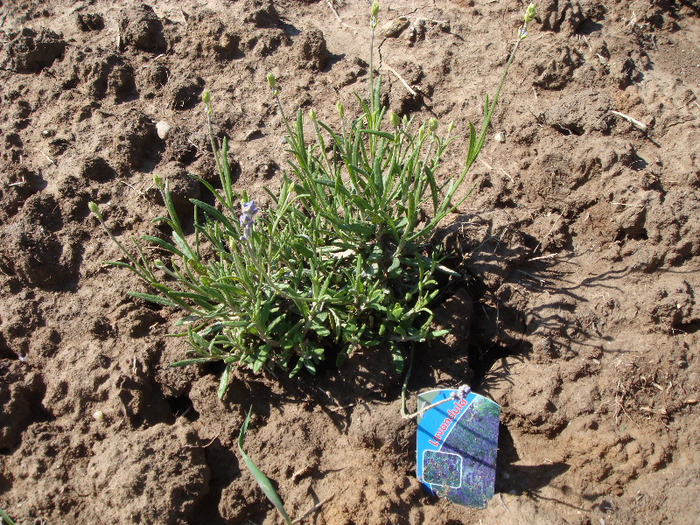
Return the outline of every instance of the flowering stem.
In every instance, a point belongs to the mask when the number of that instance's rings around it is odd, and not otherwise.
[[[369,68],[370,105],[370,108],[373,115],[377,109],[375,102],[374,95],[373,60],[373,46],[376,24],[377,26],[377,16],[379,8],[378,4],[375,0],[371,8],[370,29],[370,45]]]
[[[526,17],[525,22],[518,32],[518,38],[515,43],[506,65],[500,79],[498,87],[487,111],[485,114],[481,132],[477,141],[477,146],[471,162],[467,161],[467,169],[476,158],[485,140],[486,132],[497,103],[502,88],[505,82],[510,67],[515,57],[520,43],[524,40],[527,35],[527,24],[530,19],[529,16],[534,16],[534,4],[530,4]],[[532,9],[532,15],[529,14]]]

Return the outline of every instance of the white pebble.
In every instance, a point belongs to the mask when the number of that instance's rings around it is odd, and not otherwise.
[[[494,140],[499,143],[504,143],[505,141],[505,137],[503,133],[501,132],[497,132],[494,136]]]
[[[93,417],[97,422],[101,422],[103,421],[105,417],[103,412],[101,410],[97,410],[97,411],[93,413]]]
[[[160,121],[156,123],[156,127],[157,135],[158,135],[160,139],[164,140],[172,129],[171,125],[164,121]]]

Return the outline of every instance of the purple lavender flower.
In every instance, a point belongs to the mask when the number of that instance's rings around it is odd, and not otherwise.
[[[253,216],[259,211],[255,205],[254,201],[252,199],[250,202],[241,202],[242,212],[239,218],[240,225],[243,229],[243,240],[249,240],[251,236],[253,225]]]
[[[470,392],[471,391],[470,387],[466,385],[463,385],[458,388],[457,392],[451,392],[449,398],[454,400],[459,399],[465,399]]]
[[[255,205],[254,200],[252,200],[248,202],[243,202],[241,205],[243,214],[251,216],[255,214],[259,211]]]
[[[470,387],[466,385],[461,385],[458,390],[457,395],[460,399],[465,399],[470,392],[471,392],[471,388]]]

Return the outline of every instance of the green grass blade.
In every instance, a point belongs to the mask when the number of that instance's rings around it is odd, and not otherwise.
[[[395,138],[393,133],[375,130],[365,128],[360,130],[361,132],[378,136],[387,139],[393,142]]]
[[[165,297],[149,294],[129,291],[128,294],[132,297],[140,299],[157,304],[173,307],[177,307],[179,305],[177,303]]]
[[[219,387],[217,393],[218,399],[222,399],[225,393],[228,386],[230,370],[231,368],[231,362],[227,363],[223,373],[221,377]]]
[[[229,232],[235,232],[236,230],[228,218],[224,216],[221,212],[214,207],[208,204],[196,199],[190,199],[190,202],[199,208],[203,210],[211,217],[216,219],[220,222],[225,226]]]
[[[192,174],[187,174],[192,178],[197,181],[201,184],[220,202],[224,205],[224,207],[228,208],[228,204],[224,198],[220,194],[211,184],[202,178],[196,175]],[[240,200],[240,197],[235,192],[231,195],[237,198],[236,199]]]
[[[168,251],[180,257],[184,256],[180,250],[170,243],[160,238],[148,235],[142,235],[141,238],[143,240],[155,244]]]
[[[10,518],[6,512],[1,509],[0,510],[0,525],[2,524],[4,519],[4,523],[7,523],[7,525],[15,525],[15,522]]]
[[[286,524],[289,525],[293,523],[286,511],[281,500],[274,489],[270,481],[258,468],[255,464],[244,452],[242,448],[250,417],[252,410],[251,406],[239,433],[238,444],[239,451],[247,467],[264,493],[277,509],[284,519]]]
[[[198,364],[202,364],[212,362],[212,359],[207,357],[202,357],[200,358],[196,358],[181,360],[170,364],[169,366],[174,368],[177,367],[181,367]]]

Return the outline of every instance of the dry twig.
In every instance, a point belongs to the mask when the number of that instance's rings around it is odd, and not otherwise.
[[[330,500],[334,497],[334,494],[327,498],[315,504],[311,509],[301,516],[295,519],[292,523],[298,523],[315,512],[324,504]]]
[[[356,30],[352,27],[345,23],[343,21],[334,7],[332,3],[332,0],[326,0],[329,7],[333,13],[340,24],[345,27],[350,29],[354,32],[356,32]]]
[[[411,95],[416,96],[417,94],[415,90],[403,79],[399,73],[389,66],[385,66],[389,71],[393,73],[411,94]]]
[[[46,153],[43,151],[39,150],[39,151],[50,163],[54,165],[56,164],[54,160]]]
[[[629,122],[642,131],[646,133],[648,126],[630,116],[614,110],[610,110],[612,114],[619,116],[623,118]]]

